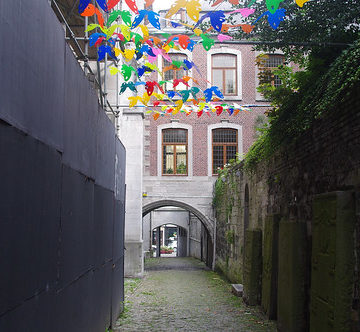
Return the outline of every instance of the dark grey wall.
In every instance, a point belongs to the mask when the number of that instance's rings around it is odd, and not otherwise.
[[[0,39],[2,43],[0,50],[0,294],[0,331],[67,331],[103,332],[118,317],[123,299],[123,264],[125,173],[125,149],[116,137],[114,127],[98,104],[96,95],[64,39],[64,31],[47,2],[42,0],[0,1]]]

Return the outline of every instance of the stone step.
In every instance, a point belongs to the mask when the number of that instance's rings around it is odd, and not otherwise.
[[[243,285],[241,284],[234,284],[230,285],[232,286],[232,293],[239,297],[242,297],[243,295]]]

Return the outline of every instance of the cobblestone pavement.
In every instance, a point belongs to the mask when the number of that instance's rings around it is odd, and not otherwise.
[[[125,284],[125,310],[116,324],[114,331],[164,331],[168,332],[177,331],[220,331],[224,332],[237,331],[276,331],[274,322],[266,320],[257,308],[251,308],[244,305],[241,299],[232,294],[230,284],[222,279],[219,275],[206,268],[204,264],[193,258],[152,258],[146,262],[146,273],[144,279],[126,279]]]

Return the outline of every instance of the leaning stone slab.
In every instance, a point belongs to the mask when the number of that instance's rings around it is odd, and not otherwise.
[[[263,263],[262,288],[261,305],[266,315],[270,319],[276,319],[277,315],[277,287],[278,265],[278,239],[280,215],[268,215],[265,220],[263,252]]]
[[[244,289],[243,294],[243,298],[245,302],[249,305],[256,305],[260,303],[261,293],[261,285],[262,263],[262,231],[258,229],[253,230],[246,230],[245,235],[245,255],[244,260],[243,281]]]
[[[352,297],[355,260],[354,254],[355,248],[354,238],[356,211],[355,210],[355,199],[352,192],[332,192],[315,197],[313,205],[312,244],[311,277],[310,332],[343,332],[351,330],[351,317]]]
[[[306,224],[298,222],[290,222],[282,219],[279,224],[279,245],[278,268],[278,306],[277,304],[278,331],[283,332],[302,332],[306,331],[306,292],[305,288],[306,282],[306,275],[307,263],[306,265],[307,249]]]

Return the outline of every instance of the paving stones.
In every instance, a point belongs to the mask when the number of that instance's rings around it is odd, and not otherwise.
[[[126,287],[125,310],[117,322],[114,331],[129,331],[133,332],[142,331],[164,331],[168,332],[177,331],[220,331],[224,332],[239,331],[276,331],[274,322],[267,321],[257,308],[249,308],[242,303],[242,299],[235,296],[231,293],[231,285],[215,273],[206,268],[204,264],[193,258],[153,258],[145,264],[149,269],[142,280],[136,283],[136,287]]]

